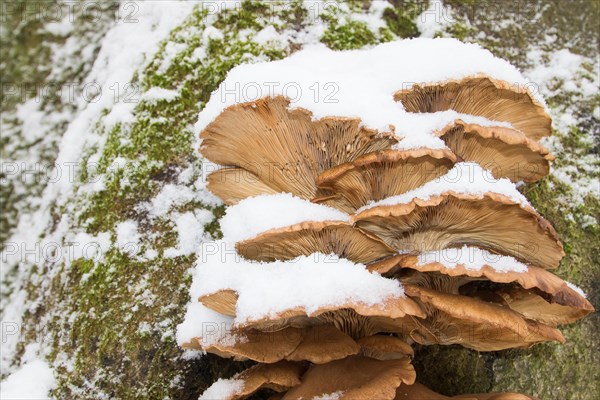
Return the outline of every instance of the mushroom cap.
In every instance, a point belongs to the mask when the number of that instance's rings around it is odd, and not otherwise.
[[[518,313],[500,305],[465,296],[440,292],[432,289],[405,284],[407,294],[420,301],[428,316],[425,321],[418,321],[414,319],[417,324],[410,335],[416,342],[423,344],[459,344],[480,351],[494,351],[512,348],[526,348],[541,342],[553,340],[563,343],[565,339],[559,331],[551,327],[524,318]]]
[[[235,167],[228,167],[219,169],[211,173],[207,177],[207,186],[208,190],[217,196],[227,205],[233,205],[248,197],[252,197],[264,194],[277,194],[279,191],[266,184],[254,173],[243,168]]]
[[[335,360],[358,354],[361,347],[350,337],[331,325],[322,324],[304,328],[287,327],[278,331],[266,332],[254,329],[238,330],[235,334],[228,337],[224,340],[216,341],[202,346],[202,338],[198,338],[188,347],[191,347],[213,353],[225,358],[233,358],[237,360],[252,360],[264,363],[275,363],[282,360],[295,361],[309,361],[316,364],[326,363]]]
[[[314,179],[324,170],[351,160],[365,153],[388,148],[397,141],[392,132],[381,133],[361,126],[359,118],[328,117],[312,121],[312,112],[302,109],[289,109],[290,100],[282,96],[261,98],[255,102],[237,104],[227,108],[200,133],[202,143],[200,150],[204,157],[218,164],[245,168],[258,177],[262,185],[269,187],[277,192],[288,192],[310,200],[319,194]]]
[[[586,316],[594,310],[593,306],[585,299],[581,299],[583,304],[579,307],[559,304],[546,299],[543,293],[530,290],[525,290],[520,287],[502,287],[493,289],[493,295],[498,301],[527,318],[553,327],[559,325],[572,323]],[[481,296],[487,299],[485,290],[479,290],[475,289],[468,295],[477,296]]]
[[[389,360],[380,360],[359,356],[351,356],[344,359],[331,362],[327,364],[311,366],[302,378],[302,383],[288,391],[282,399],[312,399],[319,396],[329,395],[335,393],[339,393],[339,399],[390,399],[394,397],[397,388],[403,384],[409,385],[415,383],[415,371],[408,358]]]
[[[450,397],[439,394],[419,383],[415,383],[412,385],[402,385],[397,390],[395,400],[448,400],[452,399],[475,400],[536,400],[532,397],[515,393],[500,393],[478,394],[467,394]]]
[[[262,261],[287,260],[303,255],[307,256],[315,253],[334,254],[357,263],[370,263],[392,255],[396,252],[376,236],[356,228],[344,221],[309,221],[282,228],[272,229],[262,233],[253,238],[236,243],[236,252],[247,259]]]
[[[241,329],[254,328],[267,331],[279,330],[288,326],[304,327],[313,325],[321,321],[331,322],[342,331],[352,336],[357,332],[367,331],[371,333],[362,336],[378,333],[379,326],[395,326],[402,323],[404,316],[426,316],[415,301],[406,296],[398,297],[394,296],[385,298],[381,303],[368,304],[349,300],[333,305],[324,305],[315,309],[307,310],[303,305],[276,312],[272,312],[266,316],[250,319],[243,322],[238,322],[236,328]],[[216,305],[223,314],[233,316],[235,315],[237,297],[231,295],[231,290],[225,289],[200,297],[199,301],[205,306],[211,309]],[[381,324],[374,322],[381,320]]]
[[[388,244],[404,253],[413,252],[422,252],[460,246],[465,244],[512,256],[528,263],[549,269],[557,267],[564,254],[562,247],[554,228],[531,207],[519,204],[507,196],[498,193],[486,192],[482,196],[447,191],[439,195],[431,196],[426,200],[415,198],[407,204],[381,205],[366,209],[353,217],[355,225],[378,236]]]
[[[514,182],[519,181],[533,182],[547,175],[550,169],[550,163],[554,158],[545,147],[528,137],[520,131],[510,128],[498,126],[484,126],[476,124],[468,124],[460,120],[456,120],[439,132],[439,136],[454,153],[463,160],[476,162],[486,169],[491,171],[495,178],[508,178]]]
[[[551,118],[546,112],[543,105],[532,96],[526,87],[513,84],[482,75],[463,78],[459,80],[452,80],[422,84],[415,84],[411,88],[396,92],[394,96],[396,101],[401,101],[405,109],[409,112],[416,112],[427,113],[450,110],[472,115],[480,116],[497,121],[509,122],[517,129],[521,131],[529,138],[536,140],[551,134]]]
[[[489,264],[484,265],[479,268],[470,268],[462,262],[450,267],[438,261],[420,263],[419,256],[407,254],[401,254],[373,264],[369,265],[367,269],[386,275],[393,275],[398,271],[406,268],[425,273],[437,272],[452,277],[466,277],[476,279],[482,278],[499,283],[518,283],[523,289],[534,289],[539,292],[543,292],[545,297],[553,303],[578,310],[586,315],[593,310],[593,306],[580,294],[571,288],[567,283],[557,276],[546,270],[535,266],[527,266],[527,271],[500,271]]]
[[[446,149],[436,149],[420,148],[408,150],[386,150],[369,153],[358,157],[354,160],[334,167],[322,172],[317,178],[317,186],[332,195],[328,197],[312,199],[316,202],[323,202],[328,205],[350,213],[363,206],[370,201],[377,201],[395,195],[405,193],[447,173],[457,160],[456,156],[450,151]]]
[[[233,400],[244,399],[261,389],[270,389],[278,392],[285,391],[300,384],[302,376],[306,370],[306,365],[302,363],[296,363],[283,361],[273,364],[262,364],[251,367],[241,372],[231,379],[217,381],[200,396],[200,400],[212,400],[218,395],[220,400]],[[227,395],[223,398],[223,393],[220,389],[225,385],[231,385],[231,383],[239,387],[231,391],[226,389]]]
[[[361,355],[382,360],[391,359],[396,359],[408,357],[412,357],[414,354],[412,347],[407,343],[401,339],[395,336],[385,335],[373,335],[358,339],[357,342],[361,348]]]

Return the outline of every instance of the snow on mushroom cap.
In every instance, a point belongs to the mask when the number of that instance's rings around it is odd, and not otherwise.
[[[311,46],[285,59],[273,62],[241,65],[231,70],[200,114],[196,127],[198,132],[202,131],[226,108],[235,104],[251,102],[266,97],[285,96],[291,100],[291,107],[307,109],[312,112],[314,119],[331,116],[360,118],[366,127],[388,132],[390,124],[394,126],[398,135],[406,138],[405,146],[443,148],[443,142],[430,134],[458,118],[469,118],[453,111],[436,113],[435,117],[406,112],[401,103],[394,101],[393,95],[396,91],[409,88],[414,84],[464,78],[469,76],[486,75],[524,89],[528,83],[516,68],[506,61],[495,57],[488,51],[477,45],[444,38],[440,39],[412,39],[386,43],[367,50],[333,51],[321,46]],[[537,93],[531,93],[541,104],[545,104]]]
[[[193,299],[227,289],[237,291],[238,297],[234,324],[274,316],[279,312],[292,308],[301,307],[309,314],[322,307],[339,305],[349,302],[370,305],[380,304],[389,299],[404,297],[403,288],[397,280],[387,279],[376,273],[369,272],[364,266],[336,256],[317,253],[310,256],[302,256],[290,261],[265,263],[250,262],[237,257],[227,257],[222,254],[206,255],[204,262],[198,263],[190,292]]]
[[[495,179],[490,171],[484,169],[476,163],[470,162],[463,162],[455,165],[446,175],[429,182],[418,188],[403,194],[389,197],[380,201],[369,204],[358,210],[357,214],[365,210],[378,206],[402,204],[407,204],[416,198],[427,200],[432,197],[450,191],[457,193],[482,196],[488,192],[496,193],[506,196],[516,203],[522,206],[530,206],[528,200],[517,190],[515,185],[509,180],[505,178],[499,179]]]
[[[350,218],[347,214],[333,208],[323,205],[312,203],[288,193],[281,193],[272,195],[263,195],[245,199],[233,206],[229,207],[220,222],[222,232],[226,241],[233,243],[251,238],[267,230],[283,227],[306,221],[324,221],[331,220],[348,222]]]
[[[193,295],[191,300],[188,304],[184,321],[178,325],[176,335],[177,342],[179,346],[189,343],[196,338],[201,338],[203,346],[209,345],[213,343],[226,341],[232,335],[231,330],[233,323],[233,318],[224,315],[216,312],[199,303]]]
[[[466,269],[475,270],[479,270],[487,265],[493,268],[498,272],[514,272],[523,273],[528,271],[528,267],[523,263],[510,256],[504,256],[492,253],[486,250],[475,247],[470,247],[465,245],[461,248],[449,248],[437,251],[426,252],[419,255],[418,265],[421,266],[435,262],[442,264],[445,268],[455,268],[459,265],[464,265]]]

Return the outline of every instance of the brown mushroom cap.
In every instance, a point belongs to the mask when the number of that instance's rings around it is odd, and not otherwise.
[[[415,84],[409,89],[397,91],[394,97],[396,101],[401,101],[407,112],[418,112],[425,113],[452,110],[462,113],[479,116],[498,121],[508,122],[531,139],[536,140],[551,134],[551,119],[543,107],[529,92],[526,88],[484,76],[474,76],[456,80],[424,84],[423,85]]]
[[[475,400],[536,400],[532,397],[515,393],[500,393],[478,394],[467,394],[450,397],[439,394],[431,390],[425,386],[419,383],[415,383],[412,385],[402,385],[397,390],[395,400],[448,400],[452,399]]]
[[[563,248],[553,227],[532,208],[515,203],[512,199],[500,194],[488,192],[481,196],[458,193],[449,191],[425,200],[417,198],[406,204],[382,205],[367,209],[352,217],[355,225],[378,236],[391,246],[403,252],[422,252],[466,245],[487,249],[503,254],[510,255],[527,263],[547,268],[556,268],[564,255]]]
[[[357,342],[361,348],[361,355],[382,360],[391,359],[396,359],[410,357],[414,356],[414,351],[410,345],[398,337],[386,335],[371,335],[373,336],[363,337],[357,340]]]
[[[241,167],[250,171],[260,179],[262,185],[269,187],[277,192],[288,192],[307,199],[311,199],[319,194],[314,180],[322,171],[345,162],[350,161],[363,154],[388,148],[397,141],[392,133],[381,133],[360,126],[360,120],[355,118],[329,117],[313,121],[311,112],[303,109],[289,109],[290,101],[286,97],[279,96],[274,98],[264,98],[253,102],[234,105],[227,108],[201,132],[200,136],[203,140],[200,151],[208,159],[220,165]]]
[[[483,126],[476,124],[468,124],[460,120],[457,120],[440,131],[439,135],[449,148],[458,156],[464,160],[476,162],[486,169],[491,171],[495,178],[507,178],[513,181],[520,181],[533,182],[547,175],[550,169],[550,161],[555,159],[544,147],[521,132],[511,128],[496,126]]]
[[[264,363],[274,363],[282,360],[295,361],[309,361],[316,364],[325,363],[359,353],[360,347],[354,340],[333,326],[326,324],[322,324],[304,328],[287,327],[278,331],[266,332],[254,329],[237,330],[233,335],[223,340],[203,345],[201,338],[196,338],[188,347],[206,351],[227,358],[232,358],[236,360],[252,360]]]
[[[425,313],[415,301],[406,296],[389,298],[380,303],[370,305],[348,301],[334,306],[323,306],[311,312],[306,311],[303,307],[296,307],[272,314],[258,319],[246,321],[237,325],[237,329],[247,329],[252,328],[264,331],[278,331],[288,326],[299,327],[308,327],[319,324],[328,323],[333,325],[346,334],[356,339],[364,336],[368,336],[382,332],[404,332],[405,320],[413,316],[425,317]],[[199,300],[207,307],[212,309],[216,304],[224,315],[235,315],[236,304],[229,290],[222,290],[215,293],[203,296]],[[223,298],[220,297],[223,292]]]
[[[244,399],[261,389],[270,389],[279,392],[285,391],[300,384],[301,378],[307,367],[302,363],[296,363],[283,361],[273,364],[266,364],[256,365],[243,371],[228,381],[239,381],[243,382],[243,387],[239,390],[231,392],[228,396],[219,400],[233,400]],[[222,381],[217,381],[213,386],[209,387],[201,399],[211,395],[210,390],[223,383]]]
[[[264,183],[260,178],[250,171],[243,168],[235,167],[229,167],[220,169],[211,173],[207,177],[207,186],[208,190],[217,196],[227,205],[233,205],[248,197],[252,197],[264,194],[277,194],[279,191]]]
[[[456,156],[450,151],[446,149],[434,149],[420,148],[411,150],[386,150],[365,154],[352,161],[336,166],[321,173],[317,178],[317,186],[327,192],[331,193],[336,197],[314,199],[315,202],[323,202],[328,205],[342,210],[351,213],[371,201],[377,201],[395,195],[405,193],[447,173],[457,160]]]
[[[452,277],[485,278],[493,282],[502,283],[517,283],[525,289],[534,289],[544,293],[546,298],[551,302],[577,310],[585,315],[593,310],[593,306],[582,296],[570,287],[562,279],[548,271],[534,266],[527,266],[527,271],[523,272],[511,271],[499,271],[489,265],[484,265],[479,269],[471,269],[462,264],[458,264],[451,268],[446,266],[439,262],[430,262],[423,264],[419,264],[419,257],[415,255],[398,255],[379,262],[374,263],[368,266],[369,270],[390,276],[402,269],[410,269],[425,273],[437,272]]]
[[[546,300],[542,293],[537,293],[534,291],[529,291],[519,287],[502,287],[493,289],[493,296],[497,298],[502,304],[506,304],[509,308],[517,312],[526,318],[537,321],[550,326],[555,326],[572,323],[586,316],[595,309],[587,300],[583,299],[581,308],[568,305],[563,305]],[[481,290],[475,289],[467,294],[474,296],[480,296],[487,298],[485,290]]]
[[[416,323],[415,329],[411,332],[411,337],[417,342],[423,344],[459,344],[480,351],[494,351],[512,348],[526,348],[538,343],[553,340],[563,343],[565,339],[559,331],[553,328],[524,318],[516,312],[500,305],[483,301],[465,296],[440,292],[432,289],[405,284],[407,294],[420,301],[428,316],[425,321],[418,321],[414,319]]]
[[[392,255],[396,252],[380,239],[371,234],[356,228],[350,224],[342,221],[309,221],[282,228],[272,229],[262,233],[253,238],[236,243],[236,252],[247,259],[261,261],[290,260],[302,255],[310,255],[314,253],[335,254],[356,263],[370,263]]]
[[[288,391],[282,399],[311,399],[315,397],[339,393],[339,399],[390,399],[394,397],[397,388],[403,384],[409,385],[415,383],[415,371],[409,359],[380,360],[359,356],[351,356],[344,359],[321,365],[312,365],[302,378],[302,383]]]

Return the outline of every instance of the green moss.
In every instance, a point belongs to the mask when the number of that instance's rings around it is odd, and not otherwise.
[[[329,47],[335,50],[342,50],[357,49],[377,42],[376,36],[368,27],[366,23],[359,21],[347,20],[342,24],[335,22],[331,23],[320,40]]]
[[[419,36],[419,31],[416,25],[415,20],[421,10],[421,8],[419,4],[411,2],[397,2],[394,8],[386,8],[383,14],[383,18],[391,32],[401,38],[410,38]]]

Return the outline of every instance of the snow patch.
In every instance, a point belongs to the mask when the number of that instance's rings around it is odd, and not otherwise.
[[[47,362],[39,359],[35,359],[26,363],[0,383],[0,399],[5,400],[43,400],[50,399],[48,392],[56,387],[56,383],[53,371]]]
[[[251,238],[267,230],[284,227],[306,221],[325,221],[329,220],[344,221],[349,221],[349,215],[326,205],[312,203],[288,193],[281,193],[270,195],[262,195],[245,199],[233,206],[228,207],[224,217],[220,220],[221,230],[225,239],[233,243]]]

